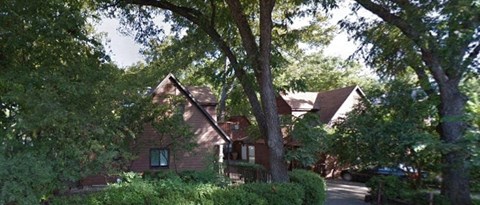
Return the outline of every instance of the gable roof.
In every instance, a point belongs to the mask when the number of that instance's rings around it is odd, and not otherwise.
[[[153,91],[152,94],[155,95],[159,90],[165,86],[170,82],[186,97],[188,101],[198,109],[206,118],[208,122],[225,141],[231,143],[231,139],[219,126],[209,113],[204,109],[202,105],[206,105],[205,103],[209,104],[213,103],[217,105],[215,97],[211,93],[209,88],[203,87],[198,89],[194,88],[193,90],[194,94],[200,98],[204,104],[200,103],[200,101],[196,99],[194,95],[179,82],[173,74],[169,73],[160,83]],[[201,91],[206,91],[208,88],[208,94],[202,94]]]
[[[187,86],[186,88],[201,105],[216,105],[217,103],[216,97],[213,95],[210,88],[205,86],[201,87],[191,86]]]
[[[280,95],[285,101],[291,107],[292,111],[309,111],[313,109],[315,109],[315,102],[317,98],[318,93],[316,92],[297,92],[293,93],[288,93],[284,95]]]
[[[360,96],[365,97],[365,95],[359,87],[355,85],[356,86],[351,86],[328,91],[320,92],[305,92],[289,93],[285,95],[281,95],[293,111],[318,111],[320,116],[320,120],[325,123],[329,123],[341,107],[345,102],[353,93],[357,92]]]

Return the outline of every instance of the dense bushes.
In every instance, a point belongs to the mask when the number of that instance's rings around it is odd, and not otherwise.
[[[306,205],[323,205],[326,198],[326,186],[325,182],[318,174],[305,170],[294,170],[289,173],[290,179],[291,182],[296,183],[303,187],[305,191],[305,196],[303,204]]]
[[[266,199],[262,197],[261,198],[258,194],[249,192],[239,187],[230,187],[232,188],[218,190],[214,192],[213,193],[211,197],[215,205],[251,205],[266,205],[268,204]]]
[[[392,176],[376,176],[369,180],[365,185],[370,188],[370,193],[374,198],[378,198],[378,193],[381,193],[381,201],[388,204],[390,202],[398,204],[410,204],[425,205],[430,204],[430,200],[432,200],[433,204],[440,205],[448,205],[446,198],[438,194],[433,195],[433,199],[430,199],[430,193],[424,190],[414,189],[412,185],[408,181],[399,179],[398,177]]]
[[[250,193],[255,193],[267,200],[267,204],[278,205],[301,205],[304,200],[305,196],[303,188],[299,185],[295,183],[273,183],[269,184],[265,183],[248,183],[250,184],[245,184],[240,187]]]
[[[240,205],[256,204],[263,205],[271,204],[288,205],[322,205],[325,199],[325,182],[317,175],[308,171],[296,170],[290,174],[293,183],[251,183],[235,186],[228,186],[224,187],[217,185],[211,182],[217,182],[217,175],[211,181],[204,173],[186,172],[180,175],[168,174],[150,174],[146,177],[142,178],[135,175],[128,174],[124,175],[124,179],[121,183],[111,185],[103,191],[83,196],[72,196],[54,199],[51,204],[71,204],[104,205],[138,205],[174,204]]]

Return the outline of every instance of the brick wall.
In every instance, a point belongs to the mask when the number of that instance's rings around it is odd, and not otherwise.
[[[269,154],[269,150],[268,146],[264,143],[255,143],[255,162],[256,164],[260,164],[262,165],[268,170],[270,169]]]
[[[191,127],[198,145],[193,151],[179,151],[175,153],[170,151],[168,168],[150,168],[150,158],[149,154],[151,148],[163,148],[168,146],[172,140],[183,140],[181,139],[173,139],[166,133],[158,133],[149,125],[145,125],[143,132],[132,147],[133,151],[137,155],[136,159],[132,161],[130,168],[133,171],[139,172],[150,171],[173,170],[181,171],[184,170],[202,170],[207,164],[207,162],[214,153],[215,145],[220,145],[226,143],[219,134],[218,134],[199,109],[190,103],[185,104],[184,121]],[[215,106],[209,105],[203,106],[207,112],[212,115],[212,119],[216,119]],[[163,91],[170,93],[168,94],[174,93],[179,94],[179,91],[172,92],[172,90],[177,88],[166,86]],[[162,92],[158,92],[154,98],[154,101],[161,102],[161,98]]]

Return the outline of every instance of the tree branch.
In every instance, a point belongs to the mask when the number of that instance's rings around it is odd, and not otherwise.
[[[356,0],[356,2],[363,6],[366,9],[383,19],[384,21],[393,25],[400,29],[401,32],[415,43],[419,47],[422,54],[422,59],[430,69],[436,81],[442,86],[448,79],[448,78],[443,70],[438,57],[431,48],[428,47],[428,43],[426,41],[426,37],[421,35],[414,27],[409,24],[403,19],[393,14],[389,10],[378,4],[374,3],[370,0]]]
[[[259,100],[257,97],[255,89],[253,87],[252,81],[248,79],[248,76],[245,70],[240,66],[236,57],[229,45],[225,41],[216,30],[212,25],[210,25],[202,13],[197,10],[190,8],[178,6],[166,1],[146,0],[125,0],[125,3],[140,5],[146,5],[168,10],[173,12],[173,13],[183,17],[195,24],[210,36],[213,42],[215,42],[221,51],[226,55],[235,71],[235,75],[238,79],[241,84],[244,91],[252,107],[253,113],[261,129],[262,130],[266,130],[265,117]]]
[[[242,39],[242,43],[247,55],[248,60],[252,63],[253,67],[257,80],[260,80],[260,65],[258,61],[259,52],[257,44],[251,28],[245,15],[241,4],[239,0],[226,0],[230,11],[230,13],[234,20],[239,32]]]
[[[211,12],[210,24],[213,28],[215,24],[216,9],[215,2],[214,0],[210,0]]]

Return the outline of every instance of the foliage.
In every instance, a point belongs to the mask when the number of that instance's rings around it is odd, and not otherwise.
[[[249,183],[241,186],[241,190],[242,189],[250,193],[255,193],[258,195],[263,197],[267,202],[267,204],[290,205],[296,204],[298,205],[302,204],[305,197],[305,190],[303,190],[302,186],[294,183],[274,183],[270,184],[262,183]]]
[[[116,184],[112,185],[107,189],[101,192],[93,194],[87,197],[88,205],[105,204],[192,204],[190,203],[199,204],[213,204],[208,197],[212,192],[218,188],[208,184],[188,184],[177,179],[173,178],[174,179],[168,179],[151,181],[140,179],[127,183]]]
[[[480,167],[478,166],[473,166],[472,168],[471,166],[470,177],[470,187],[473,193],[474,192],[480,192]]]
[[[4,155],[0,155],[0,162],[1,166],[0,171],[1,186],[0,199],[0,204],[7,204],[10,202],[16,202],[20,204],[35,204],[39,203],[39,199],[43,197],[47,192],[41,190],[53,190],[58,186],[53,179],[57,177],[54,172],[52,163],[46,157],[44,153],[31,153],[26,153],[18,154],[10,158],[6,158]],[[10,179],[16,179],[14,180],[8,180]]]
[[[111,185],[105,190],[95,193],[80,196],[60,197],[54,198],[49,202],[52,204],[78,204],[79,202],[90,205],[105,204],[146,204],[231,204],[235,205],[252,204],[299,204],[303,204],[312,199],[306,199],[303,191],[311,185],[303,186],[301,184],[307,181],[302,180],[300,176],[307,176],[302,179],[314,177],[308,174],[293,174],[300,177],[295,183],[277,183],[271,184],[259,183],[245,184],[238,186],[219,187],[208,183],[189,183],[182,181],[180,177],[172,175],[161,179],[145,179],[129,174],[131,180],[127,180],[120,183]],[[322,184],[323,180],[316,178],[313,180]],[[320,191],[318,188],[314,191]]]
[[[430,103],[436,99],[427,98],[419,89],[407,88],[407,82],[403,81],[392,82],[385,90],[380,90],[375,94],[370,94],[372,103],[366,102],[357,106],[345,119],[336,125],[336,132],[331,139],[331,152],[339,157],[340,162],[344,164],[367,166],[370,165],[378,165],[385,166],[403,164],[409,165],[417,168],[438,171],[439,155],[439,149],[446,149],[441,144],[438,136],[435,132],[436,118],[434,111],[435,107]]]
[[[233,164],[228,166],[236,167],[235,168],[239,174],[240,173],[242,178],[243,178],[245,183],[258,182],[267,182],[268,178],[267,177],[268,173],[263,165],[253,163],[243,162]]]
[[[406,181],[401,180],[397,177],[391,176],[375,176],[366,183],[366,186],[370,189],[369,192],[374,198],[378,197],[378,194],[381,193],[381,198],[383,203],[390,201],[399,201],[403,203],[412,204],[424,205],[431,204],[429,198],[431,193],[426,190],[413,189],[411,185]],[[433,204],[444,205],[449,205],[449,204],[445,197],[441,196],[437,194],[433,194]]]
[[[320,177],[320,175],[310,171],[297,169],[289,173],[290,177],[290,182],[300,184],[305,192],[305,196],[303,202],[304,205],[323,205],[326,199],[326,185],[325,180]]]
[[[468,159],[469,165],[473,169],[470,171],[471,175],[476,175],[476,171],[480,165],[480,94],[480,78],[476,75],[465,80],[462,85],[462,89],[469,99],[467,103],[466,112],[466,118],[469,123],[465,137],[465,139],[462,146],[466,147],[470,152],[470,156]],[[480,188],[471,187],[475,190],[477,190]],[[478,176],[474,178],[478,181]]]
[[[214,191],[211,197],[214,202],[214,204],[223,205],[238,205],[253,204],[264,205],[268,204],[266,200],[262,197],[256,193],[252,192],[248,192],[243,189],[240,187],[236,188],[236,187],[225,189]]]
[[[370,194],[377,196],[378,193],[381,193],[383,197],[390,199],[406,199],[411,197],[412,191],[409,187],[409,185],[406,181],[400,180],[400,178],[393,176],[375,176],[366,183],[366,185],[369,189]]]
[[[229,184],[229,179],[222,175],[218,174],[218,170],[208,169],[200,171],[184,171],[179,173],[180,178],[185,182],[188,183],[194,183],[213,184],[220,187],[223,187]]]
[[[290,133],[291,138],[292,142],[299,144],[301,146],[290,148],[292,149],[287,150],[286,157],[287,160],[294,160],[300,162],[304,166],[310,166],[315,164],[318,160],[321,153],[326,151],[328,146],[326,143],[327,134],[325,126],[320,122],[320,118],[318,114],[314,113],[308,113],[298,118],[293,122],[292,129]]]
[[[338,57],[329,57],[320,52],[316,53],[296,57],[289,62],[291,62],[285,69],[281,69],[275,78],[275,84],[279,90],[288,91],[324,91],[331,90],[354,85],[359,85],[364,90],[370,90],[377,86],[372,74],[353,61],[349,60],[343,60]]]
[[[140,179],[136,179],[130,182],[126,182],[119,184],[112,185],[104,191],[95,194],[89,198],[88,203],[92,205],[109,204],[127,205],[128,204],[159,204],[160,200],[160,192],[157,191],[155,185],[147,182]]]
[[[90,10],[88,2],[73,0],[62,1],[56,0],[41,1],[7,0],[0,4],[0,71],[0,137],[0,175],[1,203],[33,204],[61,189],[74,186],[76,181],[85,176],[100,171],[108,171],[121,170],[130,157],[129,152],[125,150],[126,142],[134,136],[142,118],[129,118],[138,110],[134,107],[128,108],[124,106],[142,100],[136,89],[123,82],[128,79],[121,70],[108,63],[109,59],[105,54],[98,38],[93,35],[87,20],[96,18]]]
[[[356,0],[356,4],[352,8],[352,14],[358,14],[358,10],[363,7],[380,18],[368,18],[356,16],[356,20],[352,21],[347,18],[341,21],[342,26],[350,32],[355,40],[361,41],[362,47],[359,53],[363,53],[366,62],[374,68],[387,79],[396,77],[400,74],[414,71],[418,79],[418,85],[432,98],[438,97],[439,101],[437,108],[439,126],[437,131],[445,146],[441,153],[443,163],[442,172],[444,179],[442,183],[442,193],[454,204],[472,204],[468,186],[468,160],[471,156],[469,147],[470,141],[467,128],[472,124],[467,120],[465,110],[468,99],[462,91],[460,84],[469,76],[479,75],[480,55],[480,29],[480,19],[477,15],[480,11],[480,5],[477,0],[455,1],[424,1]],[[468,187],[463,190],[458,189],[458,187]]]

